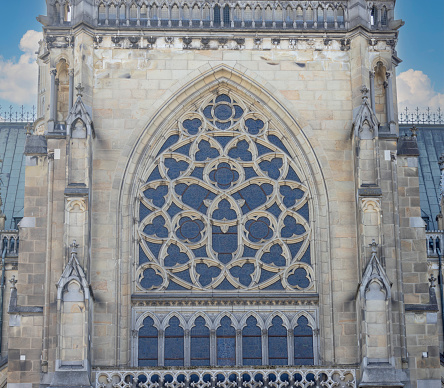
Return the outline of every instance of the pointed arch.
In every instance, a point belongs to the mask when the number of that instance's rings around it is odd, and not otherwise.
[[[225,65],[220,65],[213,68],[196,70],[166,93],[145,117],[139,119],[140,130],[134,132],[138,135],[129,139],[122,160],[123,169],[121,176],[116,176],[114,187],[119,188],[115,196],[118,200],[119,210],[117,233],[122,239],[118,238],[118,245],[117,249],[120,257],[131,257],[133,248],[131,241],[132,235],[132,222],[135,212],[133,201],[139,185],[138,181],[143,174],[146,164],[147,156],[155,152],[156,142],[162,135],[173,118],[177,117],[186,112],[186,107],[193,103],[197,98],[222,86],[235,91],[251,101],[264,107],[266,114],[275,119],[282,129],[284,141],[291,141],[293,151],[301,164],[301,172],[311,191],[313,200],[313,220],[321,213],[329,217],[328,204],[324,175],[329,175],[328,167],[320,168],[316,153],[305,136],[304,131],[310,131],[310,127],[303,121],[297,122],[298,115],[279,93],[272,88],[258,75],[241,68],[234,69]],[[328,245],[328,221],[317,222],[317,228],[313,232],[312,248],[316,258],[328,268],[330,264],[330,254],[318,251],[318,242],[322,241]],[[127,273],[131,275],[129,262],[125,259],[124,263]],[[328,295],[322,303],[327,303],[326,314],[328,314]],[[334,195],[334,184],[330,192]]]
[[[242,316],[241,320],[239,322],[239,329],[243,329],[246,325],[246,322],[249,317],[253,316],[257,321],[257,323],[261,329],[262,329],[266,328],[265,323],[262,318],[256,311],[250,310]]]
[[[140,316],[138,318],[136,321],[134,326],[135,330],[139,331],[142,326],[143,328],[143,323],[146,318],[149,317],[154,320],[154,327],[156,327],[159,331],[162,327],[162,323],[155,314],[152,313],[148,311],[146,312]]]

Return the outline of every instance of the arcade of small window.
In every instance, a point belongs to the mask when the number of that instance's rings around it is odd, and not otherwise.
[[[223,314],[217,320],[212,320],[207,316],[199,315],[188,322],[175,316],[165,318],[163,322],[153,316],[146,316],[143,321],[138,333],[138,366],[148,367],[161,366],[229,366],[242,365],[246,366],[265,365],[314,365],[315,361],[313,335],[313,319],[309,313],[295,315],[291,320],[285,316],[269,315],[265,321],[258,316],[246,314],[239,322],[233,317]],[[162,353],[158,351],[159,347],[163,349]]]
[[[291,144],[266,116],[253,104],[244,103],[240,97],[228,92],[217,95],[211,95],[198,106],[186,113],[164,136],[164,140],[157,147],[154,159],[146,171],[145,182],[139,192],[138,264],[136,275],[137,293],[217,290],[223,292],[237,291],[314,292],[314,274],[310,249],[310,208],[308,187],[301,178],[302,174],[291,151]],[[228,349],[233,340],[229,327],[222,326],[224,333],[219,343]],[[278,341],[284,341],[283,333],[277,329],[272,335]],[[229,352],[219,362],[231,362]],[[278,364],[281,360],[280,355],[271,355]],[[165,332],[165,342],[180,340],[167,337]],[[256,334],[251,334],[248,341],[252,341]]]

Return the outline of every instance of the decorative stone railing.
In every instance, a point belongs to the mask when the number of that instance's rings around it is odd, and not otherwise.
[[[442,230],[435,230],[433,231],[426,231],[427,251],[427,256],[430,257],[437,257],[437,249],[439,249],[441,253],[443,251],[444,235],[444,231]]]
[[[6,257],[17,257],[19,250],[19,234],[18,230],[0,230],[0,257],[6,247]]]
[[[103,388],[119,387],[126,388],[240,388],[289,388],[304,387],[344,388],[348,387],[353,388],[357,387],[355,369],[317,368],[272,368],[268,367],[264,369],[240,369],[236,368],[224,369],[167,369],[163,368],[117,371],[96,371],[96,388]]]
[[[347,16],[347,1],[325,1],[321,3],[317,1],[277,1],[272,3],[257,1],[235,2],[189,2],[170,0],[163,2],[148,2],[139,0],[130,4],[121,5],[116,2],[102,2],[98,5],[97,24],[103,26],[119,26],[166,27],[211,28],[272,28],[295,29],[345,29]]]

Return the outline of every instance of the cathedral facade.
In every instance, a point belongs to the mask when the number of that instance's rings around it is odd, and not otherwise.
[[[38,16],[45,34],[39,49],[38,118],[26,142],[25,216],[21,222],[17,279],[13,279],[9,306],[8,385],[15,388],[48,387],[285,387],[440,387],[438,309],[433,280],[429,283],[424,225],[419,204],[418,151],[415,135],[398,137],[395,69],[400,60],[395,51],[401,21],[394,19],[395,1],[339,0],[311,1],[188,1],[47,0],[47,16]]]

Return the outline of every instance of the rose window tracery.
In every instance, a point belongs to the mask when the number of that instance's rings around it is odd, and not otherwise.
[[[165,136],[159,150],[147,172],[147,180],[139,190],[139,265],[137,271],[137,286],[139,291],[218,290],[287,290],[308,291],[313,289],[314,273],[311,264],[309,240],[310,236],[308,188],[301,181],[299,167],[282,139],[282,133],[258,110],[230,92],[208,97],[197,107],[185,114]]]

